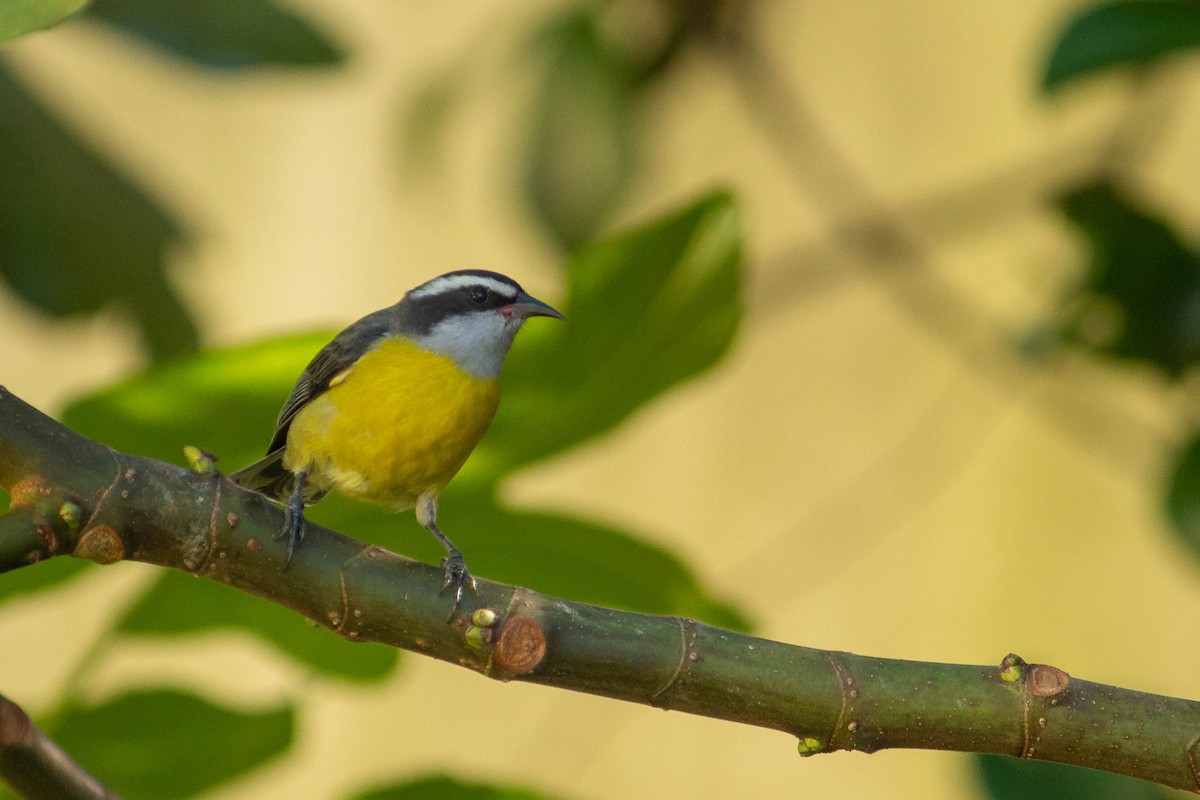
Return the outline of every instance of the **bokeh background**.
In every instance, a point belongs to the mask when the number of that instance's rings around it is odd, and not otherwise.
[[[429,3],[382,0],[192,3],[97,0],[78,17],[0,48],[0,382],[50,414],[155,365],[299,331],[333,331],[443,270],[481,266],[514,275],[537,297],[561,301],[574,254],[726,189],[736,201],[742,241],[739,295],[713,301],[745,306],[730,348],[603,434],[503,479],[499,495],[508,508],[584,519],[626,534],[684,566],[716,610],[767,637],[818,647],[919,660],[996,664],[1009,651],[1097,680],[1170,695],[1200,697],[1195,431],[1200,320],[1199,65],[1200,7],[1191,2],[857,3],[705,0]],[[367,680],[331,676],[245,632],[207,628],[172,637],[113,631],[159,577],[150,567],[121,565],[84,571],[43,590],[10,594],[0,606],[0,691],[53,722],[71,702],[99,704],[141,685],[185,690],[228,709],[291,709],[289,750],[212,788],[208,798],[349,797],[366,787],[443,776],[558,798],[882,797],[1031,797],[1012,764],[957,754],[900,751],[801,758],[786,735],[534,687],[496,684],[448,665],[410,656]],[[1159,796],[1141,785],[1037,773],[1049,796]],[[432,559],[410,516],[353,534]],[[432,778],[393,796],[480,796],[483,790]],[[530,584],[568,592],[581,560],[561,559]],[[172,604],[156,604],[169,629]],[[618,303],[611,324],[630,324]],[[488,563],[485,543],[468,560]]]

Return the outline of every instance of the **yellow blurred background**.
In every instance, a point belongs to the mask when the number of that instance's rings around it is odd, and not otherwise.
[[[1035,90],[1045,55],[1076,3],[1021,0],[998,5],[931,0],[921,3],[763,3],[753,31],[808,122],[780,135],[761,119],[790,111],[746,96],[743,79],[703,58],[685,60],[647,111],[645,168],[613,229],[646,221],[717,185],[731,187],[745,210],[748,317],[732,353],[718,368],[642,411],[616,433],[513,479],[504,492],[519,507],[566,510],[621,525],[680,555],[714,593],[744,609],[763,636],[816,647],[919,660],[996,664],[1010,650],[1086,678],[1171,695],[1199,698],[1200,578],[1161,514],[1161,487],[1193,398],[1147,371],[1107,366],[1068,353],[1025,361],[1016,345],[1048,315],[1085,260],[1079,240],[1046,201],[1105,157],[1110,132],[1128,108],[1131,83],[1126,75],[1086,81],[1049,99]],[[532,88],[513,64],[518,41],[558,3],[530,1],[456,3],[295,0],[289,4],[333,31],[355,56],[338,72],[217,78],[177,65],[88,22],[73,22],[4,46],[10,65],[103,153],[196,226],[196,245],[173,261],[171,277],[198,318],[207,344],[221,346],[294,330],[340,327],[440,271],[475,266],[514,275],[536,296],[555,302],[564,258],[538,232],[515,195],[514,120]],[[190,649],[124,646],[87,683],[98,696],[144,679],[204,684],[214,696],[253,705],[304,694],[297,746],[277,762],[213,793],[223,798],[336,798],[370,783],[439,769],[570,798],[862,797],[947,799],[979,796],[967,756],[909,751],[799,758],[789,736],[533,686],[492,683],[457,667],[412,656],[386,685],[359,687],[314,679],[244,636],[200,637]],[[69,324],[45,318],[0,292],[0,381],[24,399],[52,413],[73,397],[130,373],[144,363],[136,334],[116,311]],[[11,603],[0,617],[0,690],[35,711],[51,699],[76,656],[152,575],[149,567],[125,565],[95,571],[58,596]],[[1146,191],[1194,232],[1200,224],[1196,142],[1200,133],[1200,68],[1182,63],[1162,85],[1172,122],[1139,173]],[[465,93],[436,168],[415,170],[399,150],[404,109],[428,81],[455,64],[466,72]],[[868,258],[844,222],[894,219],[920,248],[895,261]]]

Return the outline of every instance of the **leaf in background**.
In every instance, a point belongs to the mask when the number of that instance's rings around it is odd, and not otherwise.
[[[1148,362],[1176,377],[1200,356],[1200,260],[1165,223],[1127,201],[1110,184],[1100,183],[1073,191],[1059,202],[1064,215],[1081,230],[1089,246],[1090,262],[1080,294],[1065,333],[1066,337],[1092,349],[1125,359]]]
[[[1193,434],[1193,438],[1176,457],[1172,473],[1168,483],[1166,503],[1168,516],[1172,523],[1176,534],[1191,551],[1193,556],[1200,557],[1200,435]]]
[[[452,483],[443,494],[439,509],[439,525],[463,552],[472,571],[480,577],[529,587],[541,592],[590,603],[651,613],[691,616],[711,624],[743,631],[751,628],[750,622],[736,608],[709,595],[686,564],[677,556],[617,528],[562,516],[509,509],[495,502],[488,487]],[[417,523],[412,512],[398,513],[331,495],[305,514],[318,523],[435,565],[445,553],[439,544]]]
[[[16,78],[0,63],[0,275],[23,300],[54,316],[92,314],[111,304],[118,304],[138,324],[146,351],[158,359],[195,350],[198,338],[195,324],[166,275],[167,252],[179,245],[182,236],[178,222],[151,198],[111,168],[80,141],[73,137],[24,89]]]
[[[53,558],[22,569],[9,571],[0,576],[0,605],[8,601],[25,595],[56,588],[71,581],[93,565],[89,560],[74,558]]]
[[[168,800],[191,797],[261,765],[285,751],[292,744],[294,710],[287,706],[261,712],[243,712],[220,707],[193,695],[171,690],[143,690],[127,694],[93,706],[76,705],[67,707],[48,733],[71,755],[100,780],[128,800]]]
[[[328,332],[295,335],[224,350],[211,351],[152,368],[124,382],[74,402],[60,415],[64,423],[79,432],[122,451],[182,464],[182,446],[195,445],[219,457],[218,468],[227,473],[262,456],[270,440],[278,412],[304,366],[334,335]]]
[[[683,210],[640,230],[589,247],[570,263],[566,323],[530,325],[523,346],[514,350],[506,367],[504,397],[496,418],[468,469],[500,475],[606,432],[668,389],[714,366],[729,349],[741,319],[740,274],[741,242],[737,209],[728,194],[718,192]]]
[[[4,0],[0,5],[0,42],[8,41],[24,34],[55,25],[80,10],[89,0]]]
[[[245,631],[266,641],[296,660],[321,673],[344,680],[373,681],[387,677],[398,663],[399,650],[374,643],[350,644],[329,631],[309,623],[290,611],[267,601],[210,581],[198,580],[177,571],[165,570],[151,588],[127,611],[116,627],[120,633],[145,636],[175,636],[191,633],[222,630]]]
[[[543,71],[530,116],[531,136],[525,169],[525,183],[529,201],[542,224],[567,252],[574,252],[589,240],[626,192],[634,170],[637,152],[632,68],[623,52],[606,43],[599,21],[600,9],[574,8],[541,30],[537,36],[535,52]]]
[[[339,46],[299,14],[268,0],[93,0],[88,15],[113,26],[166,53],[209,69],[239,70],[251,67],[328,67],[342,63],[345,57]]]
[[[450,67],[443,70],[421,85],[402,111],[399,141],[399,152],[402,162],[401,172],[406,186],[417,178],[427,177],[445,162],[449,129],[456,113],[460,111],[466,80],[465,70],[461,63],[457,62]]]
[[[721,627],[748,632],[752,624],[735,608],[712,597],[680,558],[644,540],[610,526],[557,515],[514,510],[495,505],[484,507],[482,498],[478,503],[459,502],[458,495],[449,490],[439,520],[445,530],[454,531],[454,541],[472,555],[474,567],[483,575],[548,593],[595,604],[647,613],[683,615]]]
[[[1143,65],[1170,55],[1200,46],[1200,5],[1193,0],[1119,0],[1086,7],[1072,19],[1055,44],[1048,60],[1042,80],[1042,89],[1049,91],[1074,78],[1121,66]]]
[[[988,798],[992,800],[1168,800],[1172,798],[1195,797],[1191,794],[1167,789],[1149,782],[1124,776],[1063,764],[993,755],[978,755],[974,757],[978,774]]]
[[[547,796],[520,789],[473,783],[467,783],[445,775],[434,775],[369,790],[354,795],[350,800],[543,800]]]

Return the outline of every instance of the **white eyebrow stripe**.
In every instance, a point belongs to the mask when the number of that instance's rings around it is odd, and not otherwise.
[[[412,298],[420,298],[444,293],[450,290],[472,286],[483,286],[504,296],[515,296],[519,290],[512,284],[486,276],[465,274],[463,275],[446,275],[435,278],[409,292],[408,296]]]

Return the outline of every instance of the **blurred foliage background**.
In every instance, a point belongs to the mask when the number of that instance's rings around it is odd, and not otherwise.
[[[996,663],[1009,650],[1095,680],[1196,698],[1200,446],[1194,362],[1200,353],[1200,259],[1197,254],[1200,5],[1191,0],[966,7],[944,0],[894,6],[701,0],[452,4],[238,0],[0,0],[0,361],[8,388],[111,446],[179,462],[183,444],[200,445],[234,468],[256,457],[295,374],[335,329],[436,273],[469,265],[498,269],[565,307],[570,325],[527,329],[509,361],[502,415],[444,501],[445,523],[479,574],[593,602],[697,618],[803,644],[914,659]],[[0,690],[27,706],[74,754],[128,797],[719,797],[764,795],[981,798],[1166,796],[1148,784],[1002,758],[907,752],[800,760],[780,735],[522,686],[499,687],[450,667],[371,646],[354,646],[222,587],[131,565],[94,569],[62,559],[0,578]],[[411,519],[330,498],[315,519],[419,558],[439,555]]]

